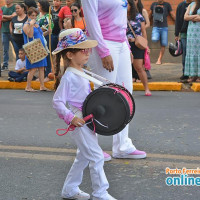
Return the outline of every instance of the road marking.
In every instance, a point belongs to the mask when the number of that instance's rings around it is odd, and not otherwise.
[[[174,162],[159,161],[155,161],[149,160],[149,158],[145,159],[136,160],[126,159],[113,159],[109,162],[107,163],[106,161],[106,164],[117,164],[134,167],[137,166],[150,167],[154,166],[155,167],[171,167],[176,168],[176,167],[180,168],[184,167],[189,168],[195,168],[199,167],[199,163],[188,163],[180,162],[172,161]],[[71,162],[74,160],[74,156],[70,156],[66,155],[67,156],[57,155],[37,154],[29,153],[25,153],[5,152],[0,152],[0,158],[4,158],[9,159],[9,158],[28,159],[36,160],[51,161],[67,161]]]
[[[57,148],[45,147],[27,146],[14,146],[0,145],[0,150],[17,150],[34,151],[48,152],[55,153],[76,153],[76,149]],[[157,154],[147,153],[148,158],[152,158],[175,159],[179,160],[194,161],[200,161],[200,157],[198,156],[194,156],[180,155],[162,154]],[[113,153],[110,151],[106,151],[111,154]]]

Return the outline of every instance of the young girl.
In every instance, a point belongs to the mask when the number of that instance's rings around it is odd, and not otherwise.
[[[56,91],[53,100],[53,105],[59,117],[65,121],[68,125],[72,124],[77,127],[71,134],[78,148],[76,158],[66,178],[62,191],[62,198],[87,200],[90,199],[90,195],[80,190],[79,187],[82,181],[83,173],[84,169],[89,165],[90,172],[93,191],[92,195],[94,200],[115,200],[107,191],[109,184],[105,175],[103,167],[104,163],[104,158],[102,150],[98,144],[98,142],[96,134],[86,126],[82,116],[82,106],[85,99],[91,91],[89,81],[75,74],[71,71],[66,70],[60,82],[58,77],[55,84]],[[61,55],[68,65],[64,68],[70,67],[83,72],[82,66],[87,63],[92,48],[98,45],[95,40],[88,40],[81,29],[77,28],[66,30],[60,33],[58,46],[52,54],[56,54],[56,78],[58,76],[60,69],[60,61]],[[70,109],[66,108],[66,103],[68,103]]]

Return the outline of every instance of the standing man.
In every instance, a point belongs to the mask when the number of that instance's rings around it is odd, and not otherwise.
[[[9,52],[9,43],[11,40],[12,44],[13,44],[10,32],[9,27],[10,22],[15,15],[16,17],[15,9],[15,5],[13,4],[13,0],[6,0],[6,5],[2,7],[3,14],[2,23],[2,27],[1,31],[2,33],[3,51],[3,63],[2,70],[8,70]]]
[[[187,9],[187,8],[192,1],[193,3],[193,0],[185,0],[179,4],[176,11],[176,15],[175,32],[175,39],[176,41],[180,39],[181,39],[183,52],[182,56],[183,74],[180,78],[182,80],[186,80],[190,77],[184,75],[185,63],[186,51],[187,35],[188,21],[185,21],[184,19],[184,15]]]
[[[54,27],[52,31],[52,45],[51,43],[52,49],[50,50],[54,51],[56,49],[58,42],[58,36],[60,32],[59,22],[59,18],[58,15],[61,9],[61,0],[53,0],[53,4],[51,12],[54,25]]]
[[[160,53],[157,61],[156,64],[161,65],[162,63],[162,59],[165,51],[165,47],[168,46],[168,27],[167,18],[169,14],[174,21],[175,21],[175,16],[173,12],[172,13],[172,8],[170,4],[168,2],[164,2],[164,0],[157,0],[157,2],[152,3],[150,10],[149,18],[151,19],[153,16],[153,23],[152,36],[152,40],[153,42],[157,42],[160,41],[161,47]]]

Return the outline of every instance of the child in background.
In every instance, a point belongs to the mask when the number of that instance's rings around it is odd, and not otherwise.
[[[9,81],[14,82],[12,81],[18,82],[27,81],[28,70],[26,70],[26,68],[25,53],[24,49],[19,49],[19,58],[16,63],[15,70],[17,71],[9,71],[8,74],[9,77],[8,78]]]
[[[73,29],[69,29],[61,32],[59,37],[60,39],[58,46],[53,52],[56,56],[56,84],[55,82],[56,91],[53,98],[53,106],[59,117],[65,121],[65,123],[74,125],[76,128],[71,134],[78,148],[76,158],[66,178],[62,191],[62,197],[67,199],[86,200],[90,200],[90,195],[80,190],[79,187],[82,181],[84,169],[89,165],[91,179],[93,192],[92,195],[94,200],[117,200],[107,193],[109,186],[104,170],[104,157],[103,152],[98,143],[97,135],[85,125],[82,114],[82,107],[85,99],[91,91],[90,84],[88,80],[70,71],[70,68],[74,70],[83,71],[82,66],[88,62],[89,56],[92,48],[98,45],[96,40],[88,40],[82,30],[78,28]],[[60,82],[59,74],[60,70],[60,61],[61,55],[68,65],[64,67],[68,70],[66,70]],[[66,103],[68,103],[70,109],[66,108]]]

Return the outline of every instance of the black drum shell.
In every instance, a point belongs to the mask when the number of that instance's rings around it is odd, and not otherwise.
[[[129,104],[125,97],[119,92],[118,92],[110,86],[117,87],[121,89],[127,90],[121,86],[119,86],[115,84],[107,84],[95,90],[88,95],[84,102],[82,111],[83,113],[83,117],[84,117],[90,114],[93,114],[95,119],[99,121],[102,124],[108,126],[108,128],[105,127],[99,124],[98,122],[94,121],[95,125],[95,132],[101,135],[110,136],[108,135],[113,135],[118,133],[125,128],[126,125],[130,122],[134,115],[135,111],[135,103],[133,98],[131,94],[128,92],[133,104],[133,111],[131,115],[130,113],[130,109]],[[94,130],[93,123],[91,123],[87,125],[91,130]]]

